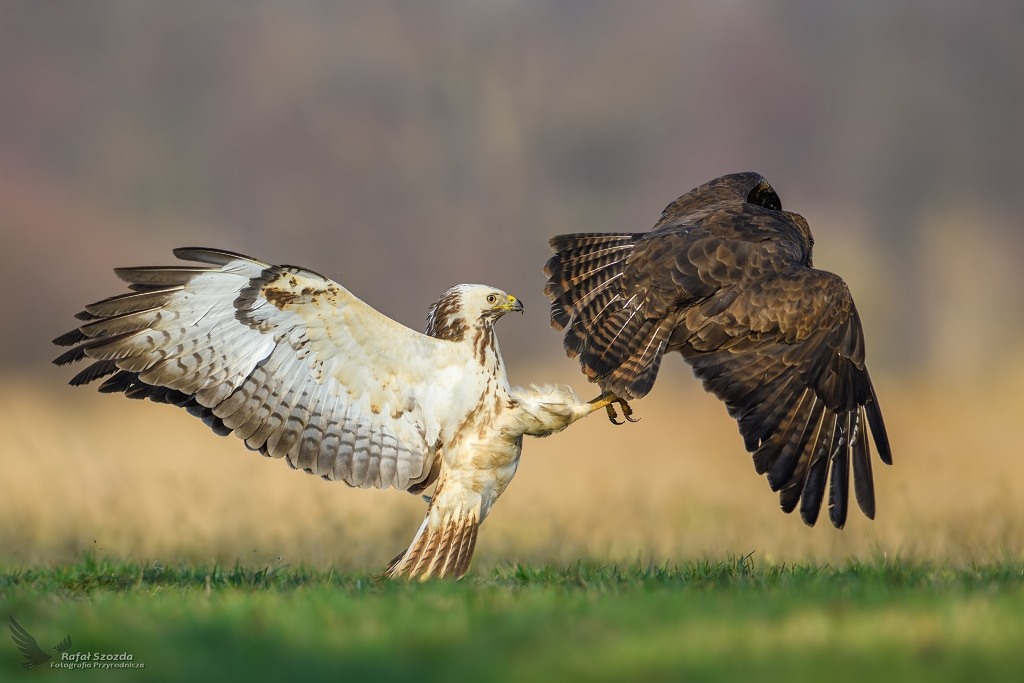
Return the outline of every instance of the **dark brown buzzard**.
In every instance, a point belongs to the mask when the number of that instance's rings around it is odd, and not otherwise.
[[[610,234],[588,233],[556,236],[549,242],[555,254],[545,266],[553,327],[565,330],[564,345],[569,357],[578,357],[585,373],[607,393],[627,399],[644,397],[652,388],[665,352],[679,351],[708,391],[724,401],[754,459],[755,468],[780,495],[781,508],[789,514],[799,504],[805,524],[815,524],[829,479],[829,517],[836,528],[846,524],[851,457],[857,503],[868,518],[874,518],[875,506],[869,443],[865,431],[869,424],[881,461],[891,465],[891,452],[875,392],[865,365],[863,329],[848,287],[838,275],[812,268],[813,238],[805,218],[783,210],[778,195],[759,173],[738,173],[714,179],[670,203],[651,232]]]

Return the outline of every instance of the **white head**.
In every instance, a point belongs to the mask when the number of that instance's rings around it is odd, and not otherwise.
[[[469,330],[479,325],[490,326],[499,318],[511,311],[523,312],[523,305],[517,298],[491,286],[474,284],[460,284],[449,289],[432,305],[428,313],[426,334],[433,337],[453,341],[462,341]]]

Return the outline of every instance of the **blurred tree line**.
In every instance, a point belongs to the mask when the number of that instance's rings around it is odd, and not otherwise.
[[[457,281],[494,283],[524,298],[528,315],[500,329],[505,354],[523,360],[558,361],[559,336],[548,330],[542,277],[547,238],[558,232],[648,230],[666,203],[699,183],[726,172],[755,169],[769,177],[786,207],[806,215],[817,237],[816,264],[846,277],[863,313],[873,366],[892,372],[984,373],[1019,350],[1024,317],[1023,239],[1017,199],[1024,176],[1024,4],[1008,0],[821,3],[805,0],[762,2],[622,2],[513,0],[418,2],[221,2],[175,1],[0,4],[0,320],[0,364],[10,370],[39,370],[53,353],[45,341],[73,325],[70,315],[86,302],[119,292],[109,267],[169,260],[169,247],[199,242],[312,268],[335,278],[388,315],[421,330],[427,304]]]

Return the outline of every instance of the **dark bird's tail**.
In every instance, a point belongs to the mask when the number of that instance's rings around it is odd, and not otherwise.
[[[585,373],[605,390],[625,398],[638,398],[648,393],[653,385],[672,327],[662,320],[646,318],[640,310],[642,302],[625,296],[622,280],[628,260],[636,245],[647,233],[583,233],[556,236],[548,242],[555,253],[547,262],[544,271],[548,278],[545,292],[551,300],[551,325],[557,329],[566,329],[563,344],[570,357],[578,357]]]
[[[616,305],[614,294],[609,291],[622,274],[627,260],[641,234],[628,234],[581,233],[555,236],[548,241],[554,253],[545,265],[544,272],[548,277],[545,293],[552,300],[551,325],[560,331],[576,320],[596,318],[597,314],[610,308],[618,311],[622,304]],[[575,356],[581,351],[582,337],[567,335],[565,343],[566,351]]]

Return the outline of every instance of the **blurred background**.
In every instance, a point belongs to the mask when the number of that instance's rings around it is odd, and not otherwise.
[[[889,427],[896,465],[876,468],[878,521],[853,514],[844,532],[783,515],[765,481],[756,475],[734,424],[678,359],[668,359],[655,392],[634,406],[643,423],[615,429],[598,417],[545,441],[527,441],[521,469],[480,535],[480,563],[504,560],[665,559],[747,553],[770,560],[904,554],[973,559],[1024,551],[1024,454],[1020,445],[1024,351],[1024,242],[1018,198],[1024,177],[1024,7],[1015,2],[666,2],[502,0],[433,2],[179,2],[0,3],[0,289],[0,561],[68,558],[85,550],[141,557],[306,561],[372,569],[393,556],[411,536],[425,505],[407,493],[348,491],[251,455],[235,438],[219,439],[182,411],[64,387],[74,370],[53,368],[50,339],[72,327],[81,305],[123,291],[110,271],[114,266],[168,263],[173,246],[205,244],[308,267],[334,278],[380,311],[420,330],[429,304],[454,282],[487,282],[523,298],[527,313],[498,327],[512,382],[567,381],[583,396],[592,393],[548,325],[542,273],[549,237],[560,232],[647,230],[674,197],[724,172],[755,170],[769,178],[787,208],[805,215],[816,237],[815,264],[848,280],[864,321],[870,365]]]

